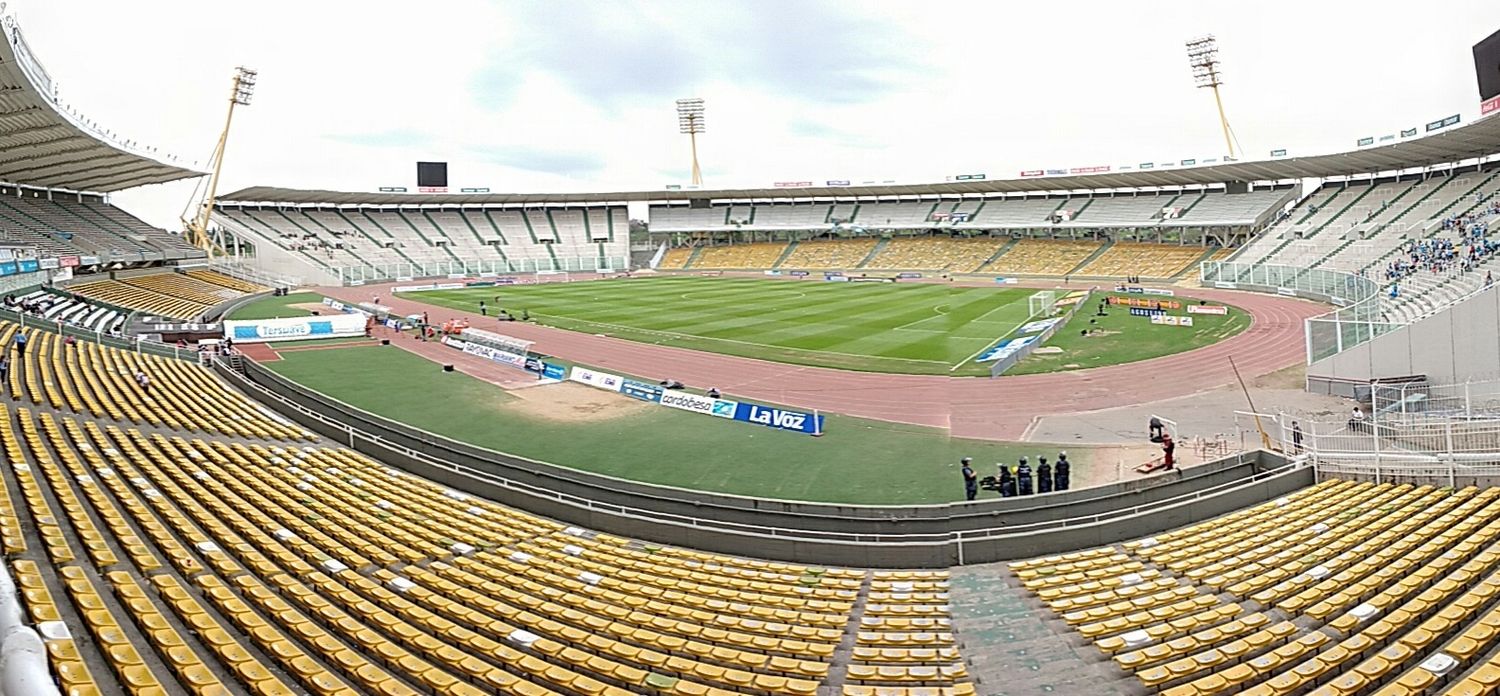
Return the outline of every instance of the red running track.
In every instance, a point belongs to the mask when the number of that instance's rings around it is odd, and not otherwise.
[[[392,284],[315,289],[321,293],[349,303],[368,302],[374,295],[400,315],[428,312],[433,322],[463,316],[476,326],[535,342],[533,350],[604,370],[656,380],[669,377],[703,389],[714,385],[727,395],[873,419],[950,428],[952,436],[1019,441],[1035,418],[1047,415],[1077,413],[1145,403],[1193,394],[1226,385],[1235,379],[1228,357],[1233,356],[1246,380],[1304,362],[1305,358],[1303,319],[1329,311],[1325,306],[1291,298],[1207,289],[1177,290],[1178,295],[1233,304],[1251,314],[1251,327],[1233,338],[1196,350],[1133,363],[1082,370],[992,379],[870,373],[800,366],[650,344],[517,322],[500,324],[492,318],[416,302],[391,293]]]

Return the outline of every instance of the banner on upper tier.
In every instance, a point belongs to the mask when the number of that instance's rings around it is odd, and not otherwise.
[[[290,341],[327,338],[364,336],[366,318],[358,314],[339,314],[325,316],[251,320],[230,320],[223,322],[224,336],[236,342],[245,343],[276,341]]]

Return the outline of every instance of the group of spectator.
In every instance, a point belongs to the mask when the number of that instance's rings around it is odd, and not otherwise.
[[[1066,452],[1060,452],[1055,465],[1049,464],[1045,456],[1038,456],[1038,465],[1033,473],[1027,457],[1021,457],[1014,471],[1003,462],[997,463],[998,471],[996,476],[979,479],[972,466],[972,458],[966,456],[961,460],[966,500],[975,500],[980,487],[998,491],[1001,497],[1014,497],[1068,490],[1070,483],[1070,466]]]
[[[1470,231],[1466,231],[1466,238],[1461,240],[1429,239],[1409,242],[1402,258],[1389,263],[1385,271],[1385,279],[1392,282],[1390,293],[1391,298],[1400,297],[1400,281],[1423,271],[1439,274],[1455,272],[1462,274],[1475,270],[1490,257],[1500,253],[1500,243],[1488,238],[1483,223],[1476,223]],[[1486,273],[1485,288],[1492,284],[1492,275]]]

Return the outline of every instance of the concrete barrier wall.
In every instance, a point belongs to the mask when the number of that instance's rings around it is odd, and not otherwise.
[[[1309,382],[1361,381],[1396,376],[1425,375],[1435,383],[1457,383],[1480,378],[1491,378],[1500,373],[1500,332],[1495,329],[1500,323],[1500,285],[1476,294],[1444,311],[1397,329],[1310,365],[1307,371]]]

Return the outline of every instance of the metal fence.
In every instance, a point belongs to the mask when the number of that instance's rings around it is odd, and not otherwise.
[[[1406,325],[1381,318],[1381,286],[1377,282],[1359,275],[1334,270],[1267,264],[1211,261],[1201,264],[1200,277],[1206,287],[1247,290],[1322,301],[1336,306],[1335,311],[1305,320],[1308,365]]]
[[[1469,389],[1470,409],[1464,410],[1462,386],[1441,388],[1433,401],[1452,407],[1446,416],[1437,411],[1401,410],[1394,405],[1424,403],[1426,399],[1401,401],[1402,389],[1392,389],[1378,401],[1386,406],[1362,418],[1353,417],[1309,419],[1280,414],[1273,416],[1262,415],[1259,421],[1271,441],[1269,447],[1294,457],[1304,457],[1315,465],[1319,475],[1362,476],[1381,481],[1405,481],[1447,484],[1500,482],[1500,412],[1486,412],[1481,403],[1497,404],[1495,385],[1487,385],[1484,391]],[[1404,391],[1408,396],[1420,393],[1415,386]]]
[[[1370,386],[1370,401],[1372,405],[1372,420],[1384,423],[1404,423],[1454,420],[1465,422],[1500,420],[1500,381],[1478,381],[1447,385],[1431,385],[1423,379],[1399,383],[1377,383]]]

